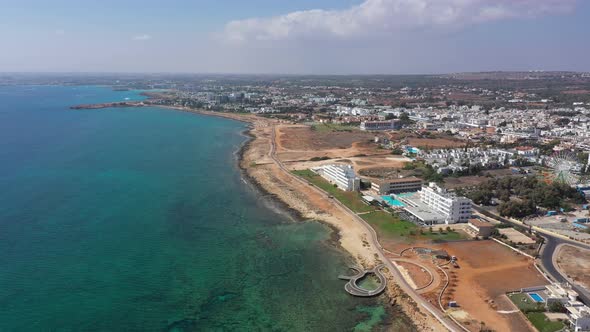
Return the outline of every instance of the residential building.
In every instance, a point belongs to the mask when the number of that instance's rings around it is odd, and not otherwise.
[[[546,297],[545,302],[547,306],[551,305],[552,303],[559,302],[564,305],[566,305],[572,301],[577,301],[578,294],[570,288],[567,284],[554,283],[547,286],[545,291]]]
[[[312,169],[315,172],[331,183],[336,185],[339,188],[345,191],[358,191],[360,188],[360,178],[357,177],[352,166],[350,165],[327,165]]]
[[[401,124],[399,120],[393,119],[394,120],[382,121],[365,121],[361,122],[360,127],[360,129],[365,131],[388,130],[396,130],[401,128]]]
[[[394,193],[414,192],[420,190],[422,186],[422,179],[415,177],[408,177],[406,178],[402,178],[371,181],[371,189],[377,193],[381,195],[386,195]]]
[[[488,222],[483,221],[479,219],[469,219],[468,222],[468,226],[469,226],[468,230],[476,236],[477,236],[485,238],[490,237],[494,228],[494,225]]]
[[[566,309],[568,313],[570,324],[571,329],[576,332],[581,331],[590,331],[590,308],[584,305],[580,306],[567,306]]]

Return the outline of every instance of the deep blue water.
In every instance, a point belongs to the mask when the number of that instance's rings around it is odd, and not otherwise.
[[[71,105],[142,98],[137,91],[117,92],[101,87],[19,86],[0,88],[0,331],[199,331],[218,330],[331,331],[380,329],[385,322],[394,324],[377,300],[352,298],[343,291],[343,283],[335,277],[345,271],[350,260],[330,242],[330,229],[318,223],[294,221],[272,210],[242,178],[237,166],[235,152],[246,139],[241,133],[246,125],[229,120],[154,108],[130,108],[74,111],[67,108]]]

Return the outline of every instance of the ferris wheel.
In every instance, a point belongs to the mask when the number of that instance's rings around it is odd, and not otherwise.
[[[548,167],[552,168],[554,176],[555,176],[554,181],[564,183],[570,185],[574,185],[580,182],[581,180],[580,174],[582,170],[583,166],[578,160],[576,156],[573,152],[569,151],[559,151],[554,153],[548,158],[546,163]]]

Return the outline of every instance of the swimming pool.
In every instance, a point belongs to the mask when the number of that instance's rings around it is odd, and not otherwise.
[[[391,206],[404,207],[405,205],[405,204],[398,200],[390,196],[382,196],[383,200],[385,200],[385,202]]]
[[[534,301],[539,303],[540,302],[544,302],[544,300],[541,296],[536,293],[528,293],[528,294],[532,299]]]

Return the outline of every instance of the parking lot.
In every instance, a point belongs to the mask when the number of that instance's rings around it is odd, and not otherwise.
[[[586,232],[584,226],[590,227],[590,224],[584,224],[580,223],[576,226],[573,221],[579,218],[588,218],[588,210],[578,210],[571,212],[565,213],[554,216],[544,216],[532,218],[525,220],[526,224],[536,226],[559,233],[560,234],[583,241],[590,241],[590,234]]]

